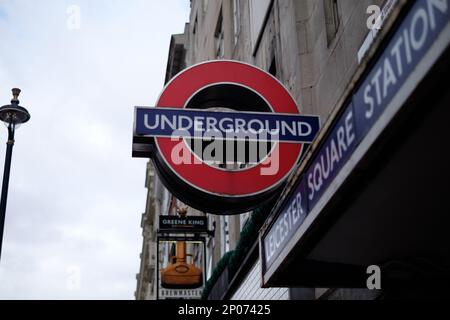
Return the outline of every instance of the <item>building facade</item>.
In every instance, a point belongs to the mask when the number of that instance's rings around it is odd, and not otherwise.
[[[448,277],[436,270],[447,270],[450,249],[441,224],[449,219],[442,214],[449,208],[444,202],[445,180],[449,173],[445,166],[446,157],[438,151],[448,134],[442,131],[439,121],[449,112],[442,107],[448,97],[439,79],[448,68],[449,4],[446,0],[407,1],[392,0],[192,0],[190,18],[182,34],[172,36],[167,67],[166,82],[182,70],[200,62],[217,59],[239,60],[261,68],[276,77],[289,91],[294,98],[301,113],[320,115],[322,128],[315,142],[308,149],[279,199],[252,212],[235,216],[216,216],[193,211],[194,215],[206,214],[211,232],[206,241],[206,284],[202,297],[212,299],[373,299],[400,295],[425,296],[442,294],[434,288],[410,290],[399,278],[417,281],[416,269],[428,276],[418,278],[426,284],[448,282]],[[155,297],[153,285],[156,272],[153,247],[157,228],[154,221],[170,207],[171,196],[148,166],[148,184],[149,194],[142,224],[144,240],[136,299],[150,299]],[[349,156],[336,161],[334,169],[314,168],[318,158],[325,153],[342,121],[346,130]],[[289,203],[295,193],[309,195],[305,217],[296,227],[291,223],[284,239],[277,235],[280,218],[289,213]],[[372,125],[360,130],[355,118],[364,104],[373,107],[364,113],[371,116],[376,105],[382,106],[383,98],[392,100]],[[367,288],[368,266],[379,267],[387,278],[388,289]],[[388,49],[391,55],[378,72],[376,68]],[[421,115],[428,97],[432,96],[433,106]],[[318,196],[304,191],[310,184]],[[353,149],[352,124],[357,127]],[[433,211],[428,218],[419,218],[427,210]],[[429,183],[435,186],[434,193],[427,187]],[[421,146],[419,151],[412,151],[415,144]],[[414,70],[413,61],[422,69]],[[404,27],[403,37],[397,36]],[[374,16],[378,7],[381,15]]]

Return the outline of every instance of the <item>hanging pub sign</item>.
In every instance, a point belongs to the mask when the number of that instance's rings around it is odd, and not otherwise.
[[[158,237],[157,242],[157,264],[158,268],[157,279],[157,300],[170,299],[200,299],[206,282],[205,267],[205,258],[206,250],[204,238],[174,237]]]
[[[277,196],[286,179],[298,163],[303,149],[303,144],[311,143],[319,129],[319,117],[300,115],[294,99],[278,80],[269,74],[253,66],[235,61],[219,60],[197,64],[178,74],[166,86],[154,107],[136,107],[134,116],[133,157],[150,157],[153,161],[159,177],[172,194],[190,206],[206,212],[221,214],[235,214],[245,212]]]

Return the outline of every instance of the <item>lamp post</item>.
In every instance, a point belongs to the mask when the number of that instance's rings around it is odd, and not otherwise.
[[[19,102],[18,97],[21,91],[20,89],[14,88],[12,90],[13,98],[10,105],[5,105],[0,108],[0,120],[4,122],[8,130],[8,136],[3,178],[0,206],[0,258],[1,258],[3,235],[5,219],[7,199],[12,154],[14,142],[14,137],[15,131],[21,124],[26,122],[30,119],[30,115],[24,107],[19,106]]]

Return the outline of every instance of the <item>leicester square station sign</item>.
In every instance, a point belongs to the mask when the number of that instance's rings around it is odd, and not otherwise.
[[[248,211],[279,195],[284,182],[299,162],[305,144],[311,143],[319,129],[319,117],[301,115],[293,98],[278,80],[269,74],[253,66],[236,61],[218,60],[194,65],[175,76],[166,86],[154,107],[135,107],[133,142],[133,157],[151,157],[159,177],[170,192],[188,205],[203,211],[218,214],[236,214]]]
[[[405,17],[389,38],[383,50],[351,95],[339,116],[324,137],[322,142],[285,200],[281,203],[271,224],[261,237],[263,284],[267,283],[286,260],[292,249],[298,242],[326,202],[348,176],[350,169],[343,170],[344,166],[355,166],[358,162],[357,157],[364,153],[379,134],[389,118],[394,116],[432,66],[434,62],[450,44],[450,0],[418,0],[411,3],[411,7]]]

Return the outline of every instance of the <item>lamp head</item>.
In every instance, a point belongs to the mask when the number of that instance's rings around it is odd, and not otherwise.
[[[19,102],[18,98],[20,94],[21,90],[17,88],[12,89],[13,98],[10,105],[5,105],[0,108],[0,120],[4,122],[7,126],[12,125],[16,126],[26,122],[30,119],[30,115],[27,110],[23,106],[19,106]]]

